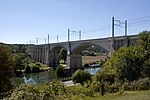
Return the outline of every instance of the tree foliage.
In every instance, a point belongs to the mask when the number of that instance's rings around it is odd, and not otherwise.
[[[9,46],[12,48],[12,52],[15,53],[26,53],[26,46],[23,44],[13,44]]]
[[[88,82],[88,80],[91,80],[91,74],[89,72],[85,71],[78,69],[80,70],[75,71],[75,72],[72,76],[72,78],[73,82],[77,83],[81,83],[83,85],[84,82]]]
[[[31,73],[31,68],[28,64],[25,68],[25,72],[27,73]]]
[[[14,59],[15,67],[15,71],[17,70],[21,70],[20,71],[24,69],[25,68],[26,58],[27,57],[26,54],[22,53],[18,53],[14,54]]]
[[[0,93],[1,93],[8,90],[9,88],[10,90],[11,85],[11,81],[10,80],[13,76],[14,75],[13,70],[14,65],[13,61],[13,57],[11,53],[11,50],[9,48],[2,44],[0,44]]]
[[[63,67],[60,65],[58,65],[55,71],[55,73],[57,76],[58,77],[65,77],[65,75]]]
[[[60,51],[59,56],[60,54],[60,59],[64,60],[64,64],[65,63],[67,56],[67,52],[63,47]]]
[[[140,48],[141,52],[140,52],[143,56],[142,61],[143,59],[142,66],[142,72],[143,76],[148,77],[150,77],[150,31],[145,31],[141,33],[140,33],[138,37],[137,44],[138,47]]]
[[[32,72],[35,73],[39,72],[40,70],[39,66],[36,65],[32,67]]]
[[[108,73],[112,73],[117,77],[115,78],[122,81],[129,80],[127,81],[132,81],[137,80],[142,77],[149,77],[150,75],[150,32],[146,31],[140,33],[137,40],[137,45],[128,47],[123,47],[118,50],[119,51],[114,52],[111,58],[107,62],[105,65],[104,70],[108,72]]]
[[[48,83],[34,84],[35,85],[31,84],[23,84],[18,87],[17,86],[8,98],[8,100],[74,100],[73,98],[74,96],[78,96],[81,95],[83,97],[88,96],[92,97],[94,96],[94,92],[90,89],[85,87],[80,86],[82,85],[77,85],[76,87],[76,85],[68,87],[63,85],[62,82],[56,81],[52,80],[54,81]]]
[[[26,52],[26,46],[22,44],[17,44],[15,45],[10,45],[11,49],[12,47],[13,56],[14,54],[13,58],[14,56],[15,68],[14,67],[15,71],[20,70],[21,73],[21,70],[24,70],[27,63],[29,63],[30,59]]]

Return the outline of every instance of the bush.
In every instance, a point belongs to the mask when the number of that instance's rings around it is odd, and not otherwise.
[[[76,85],[67,87],[67,90],[70,95],[75,96],[75,95],[84,97],[87,96],[93,97],[94,95],[94,91],[92,89],[88,88],[85,87],[79,84],[80,85]]]
[[[119,88],[122,86],[118,83],[117,82],[113,83],[113,84],[109,86],[109,88],[108,92],[111,93],[115,93],[119,91]]]
[[[86,68],[90,67],[89,64],[85,64],[84,67],[88,67]]]
[[[29,65],[28,64],[25,68],[25,73],[31,73],[31,69]]]
[[[136,81],[131,82],[129,85],[125,85],[125,89],[132,90],[146,90],[150,89],[150,78],[142,78],[144,79],[140,79]],[[126,82],[126,84],[127,84],[127,83]]]
[[[39,72],[40,70],[39,66],[33,66],[32,68],[32,72],[35,73]]]
[[[36,63],[36,67],[37,66],[41,67],[41,64],[40,63]]]
[[[72,100],[72,97],[75,96],[81,96],[83,97],[88,96],[92,96],[90,97],[94,96],[94,92],[91,89],[83,87],[84,86],[78,85],[68,87],[64,86],[61,82],[57,81],[53,81],[49,83],[33,84],[35,85],[29,84],[23,84],[18,87],[16,87],[8,98],[8,100]]]
[[[114,83],[115,79],[115,75],[114,74],[110,74],[106,72],[102,71],[99,70],[94,76],[93,80],[96,81],[102,82],[101,81],[103,80],[105,83],[106,81],[110,83]]]
[[[91,74],[90,73],[86,71],[86,72],[82,70],[79,70],[75,71],[76,72],[72,75],[72,79],[74,83],[81,83],[83,85],[84,82],[88,82],[88,80],[91,80]]]
[[[55,71],[55,73],[57,76],[58,77],[65,77],[65,75],[63,67],[60,65],[58,65]]]
[[[101,83],[98,81],[93,81],[90,85],[90,89],[94,91],[95,92],[100,92]]]

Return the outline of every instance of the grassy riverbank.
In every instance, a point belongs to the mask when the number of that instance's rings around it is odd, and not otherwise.
[[[73,97],[73,100],[150,100],[150,90],[145,90],[147,91],[126,91],[121,95],[118,94],[120,93],[115,93],[105,94],[103,97],[99,94],[96,95],[96,97],[87,97],[83,98],[78,96]]]

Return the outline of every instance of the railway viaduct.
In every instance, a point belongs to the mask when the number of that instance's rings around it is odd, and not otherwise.
[[[28,45],[27,49],[27,53],[31,56],[31,60],[32,59],[39,62],[46,64],[54,68],[59,64],[59,53],[61,48],[64,48],[67,52],[67,68],[72,69],[76,69],[81,67],[82,65],[82,56],[81,54],[84,49],[89,47],[94,46],[100,49],[108,54],[108,56],[111,56],[113,50],[117,50],[121,47],[125,46],[134,45],[136,41],[137,37],[137,35],[132,35],[128,36],[120,36],[112,38],[112,37],[103,38],[95,39],[84,40],[76,41],[72,41],[56,43],[47,44],[39,45]]]

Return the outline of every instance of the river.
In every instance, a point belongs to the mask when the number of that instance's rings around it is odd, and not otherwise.
[[[54,71],[47,71],[43,72],[35,73],[28,74],[24,74],[23,77],[14,77],[12,80],[13,85],[17,86],[23,83],[27,84],[28,83],[36,84],[39,83],[45,82],[49,82],[54,79],[56,79],[56,77]],[[100,71],[100,67],[95,67],[91,68],[88,68],[84,70],[88,70],[91,75],[94,75],[99,69]]]

